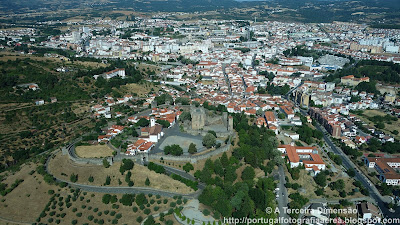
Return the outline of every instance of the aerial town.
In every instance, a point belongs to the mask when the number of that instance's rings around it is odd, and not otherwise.
[[[262,220],[275,219],[271,224],[297,224],[294,219],[304,224],[399,224],[400,184],[400,30],[376,28],[352,22],[308,23],[248,20],[172,20],[169,13],[158,13],[155,17],[137,16],[131,20],[96,18],[63,21],[55,20],[40,22],[43,26],[62,27],[58,33],[43,36],[41,28],[12,28],[0,30],[1,67],[18,68],[21,72],[3,69],[2,75],[1,138],[2,164],[0,176],[0,221],[11,224],[197,224],[263,224]],[[48,74],[29,80],[28,74],[42,69]],[[20,77],[11,80],[13,74]]]

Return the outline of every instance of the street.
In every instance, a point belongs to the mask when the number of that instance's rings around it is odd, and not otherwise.
[[[284,207],[287,207],[288,203],[288,197],[287,190],[285,186],[286,183],[284,170],[282,165],[280,165],[278,170],[279,174],[279,177],[280,181],[278,185],[279,190],[276,192],[280,194],[279,195],[277,199],[279,211],[280,211],[279,216],[280,218],[284,218],[286,220],[290,219],[287,213],[285,213]]]
[[[370,197],[373,198],[381,210],[385,218],[398,218],[399,216],[399,207],[394,211],[396,212],[390,212],[388,208],[386,207],[386,203],[385,201],[379,192],[375,187],[374,185],[370,185],[370,183],[368,179],[362,174],[358,171],[357,167],[349,158],[340,148],[337,148],[328,136],[324,129],[318,124],[317,123],[316,128],[319,130],[324,134],[324,139],[332,151],[336,154],[341,156],[343,163],[343,165],[346,169],[353,168],[355,169],[355,179],[360,181],[363,185],[363,186],[367,188],[370,194]],[[300,109],[301,113],[305,116],[308,114],[304,110]]]

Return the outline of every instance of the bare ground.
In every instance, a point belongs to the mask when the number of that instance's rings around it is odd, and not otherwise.
[[[400,132],[400,120],[396,121],[391,121],[391,124],[385,123],[385,128],[383,129],[382,130],[398,139],[400,138],[400,134],[396,135],[393,134],[392,131],[396,130]],[[386,116],[387,114],[381,111],[377,110],[365,110],[363,114],[369,117],[378,116]],[[374,123],[369,120],[364,116],[359,116],[361,119],[369,125],[373,127],[374,127]]]
[[[21,184],[8,194],[0,197],[0,217],[15,221],[26,222],[34,222],[35,220],[48,202],[51,196],[48,194],[48,190],[57,188],[55,186],[51,186],[44,182],[42,176],[35,173],[29,175],[29,171],[36,169],[36,165],[32,163],[31,165],[24,165],[19,172],[17,172],[13,175],[8,176],[4,182],[10,185],[16,180],[21,179],[25,180]]]
[[[75,150],[77,155],[82,158],[100,158],[105,157],[112,156],[113,150],[109,147],[106,145],[92,145],[90,146],[77,146]]]
[[[101,201],[104,194],[87,192],[80,192],[79,195],[75,201],[71,200],[72,205],[68,208],[65,201],[68,195],[72,196],[74,195],[67,191],[62,191],[59,196],[55,198],[56,204],[55,210],[51,208],[46,217],[42,218],[40,222],[45,223],[51,218],[55,221],[56,219],[60,219],[62,224],[70,224],[74,219],[79,224],[89,223],[90,224],[97,224],[93,221],[104,220],[104,224],[112,224],[113,220],[118,218],[118,213],[122,217],[118,219],[118,224],[140,224],[135,220],[139,217],[146,218],[147,216],[144,212],[145,209],[151,209],[149,215],[168,210],[172,201],[176,202],[176,200],[169,198],[157,197],[153,195],[152,197],[146,196],[149,202],[154,199],[153,204],[146,205],[142,211],[136,203],[133,203],[132,206],[125,206],[119,202],[106,204]],[[64,218],[56,217],[62,213],[66,214]],[[123,196],[119,194],[116,196],[118,200]],[[165,205],[163,201],[165,199],[169,200]],[[60,202],[62,202],[64,206],[58,207]],[[137,208],[137,212],[132,211],[135,206]],[[88,220],[89,216],[93,216],[93,220]],[[53,216],[50,215],[51,211],[55,213]],[[156,211],[155,207],[160,207]],[[61,201],[58,198],[62,197]],[[156,202],[161,200],[161,203]],[[61,207],[64,210],[60,210]]]
[[[91,165],[81,165],[73,162],[66,156],[59,154],[57,154],[55,158],[50,161],[49,165],[49,169],[54,176],[65,180],[69,180],[72,173],[79,175],[77,183],[100,186],[104,186],[107,176],[110,176],[111,181],[109,186],[128,186],[125,180],[125,175],[127,172],[122,176],[119,170],[121,164],[120,162],[114,163],[110,168],[104,168],[103,166]],[[173,179],[166,175],[162,174],[158,174],[141,165],[135,164],[133,169],[131,170],[132,174],[131,179],[136,187],[148,187],[167,191],[176,192],[184,194],[193,192],[193,190],[182,183]],[[145,181],[148,176],[150,182],[150,186],[145,186]],[[89,176],[93,176],[94,180],[92,183],[88,181]],[[119,184],[118,180],[119,180],[123,183]]]

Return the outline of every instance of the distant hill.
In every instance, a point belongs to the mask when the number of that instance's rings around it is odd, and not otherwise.
[[[0,1],[0,11],[7,12],[16,12],[21,13],[30,10],[36,10],[51,11],[59,9],[69,9],[87,7],[97,9],[107,7],[111,7],[132,8],[141,11],[181,11],[185,12],[192,11],[206,11],[221,8],[237,7],[241,4],[233,0],[14,0],[12,1]]]
[[[353,22],[383,25],[400,25],[400,0],[299,0],[257,0],[253,1],[249,0],[14,0],[10,1],[0,1],[0,11],[4,16],[13,13],[36,12],[57,12],[57,10],[70,9],[85,9],[84,13],[94,11],[101,12],[119,9],[147,12],[187,12],[219,10],[221,13],[216,16],[216,19],[253,19],[256,14],[259,21],[266,20],[273,20],[303,22],[329,22],[336,21]],[[229,9],[233,8],[251,8],[250,13],[243,13]],[[271,15],[272,8],[289,10],[277,10]],[[268,5],[268,9],[265,8],[264,5]],[[44,16],[40,19],[47,19]]]

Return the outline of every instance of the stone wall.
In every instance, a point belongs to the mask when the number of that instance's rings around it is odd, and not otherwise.
[[[186,130],[187,133],[195,136],[199,135],[204,136],[208,133],[208,130]],[[225,138],[232,135],[232,132],[228,132],[229,131],[225,132],[216,132],[217,137],[223,137]]]
[[[151,155],[151,154],[147,156],[149,160],[161,160],[162,157],[165,160],[176,161],[187,162],[196,163],[197,161],[207,159],[213,156],[220,154],[229,150],[231,146],[232,135],[227,144],[219,148],[209,152],[202,154],[187,156],[181,156],[161,155]],[[137,156],[140,157],[142,156]]]
[[[75,155],[75,145],[69,145],[71,146],[63,147],[62,152],[64,156],[67,152],[68,157],[74,162],[78,164],[90,164],[99,165],[103,165],[103,158],[81,158]],[[107,161],[112,165],[114,161],[114,157],[106,157]]]

